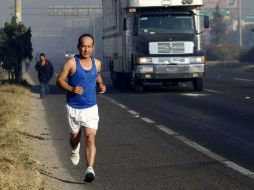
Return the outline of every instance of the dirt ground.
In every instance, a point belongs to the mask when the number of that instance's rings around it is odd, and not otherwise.
[[[30,118],[28,123],[22,129],[25,134],[27,134],[27,142],[29,146],[30,150],[31,159],[35,161],[38,166],[38,174],[41,175],[42,182],[41,189],[49,190],[53,190],[66,189],[63,182],[61,184],[61,180],[56,177],[54,177],[50,174],[54,173],[54,176],[61,176],[62,174],[66,174],[69,172],[63,171],[60,159],[56,153],[57,152],[54,143],[56,142],[51,138],[47,121],[45,108],[43,104],[43,100],[40,99],[39,94],[33,93],[31,97],[32,105]],[[35,82],[26,74],[24,74],[24,77],[30,84],[35,85]],[[71,178],[71,176],[67,176],[67,178]]]

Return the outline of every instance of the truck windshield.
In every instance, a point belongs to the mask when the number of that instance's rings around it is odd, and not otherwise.
[[[195,30],[193,16],[191,15],[182,15],[162,14],[158,15],[157,13],[156,15],[150,14],[144,14],[139,16],[139,34],[144,35],[164,34],[171,33],[194,33]]]

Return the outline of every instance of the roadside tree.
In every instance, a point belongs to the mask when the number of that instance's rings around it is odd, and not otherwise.
[[[225,38],[227,30],[226,22],[224,20],[223,16],[220,11],[220,7],[217,5],[214,12],[213,13],[213,17],[211,21],[211,44],[217,45],[219,44],[223,44],[225,42]]]
[[[8,71],[9,75],[9,79],[13,79],[17,82],[21,82],[22,78],[22,61],[26,59],[32,60],[32,54],[31,31],[30,26],[28,29],[24,24],[20,23],[16,23],[16,21],[15,17],[13,17],[10,23],[5,23],[4,28],[0,28],[0,62],[2,62],[2,68],[3,68]]]

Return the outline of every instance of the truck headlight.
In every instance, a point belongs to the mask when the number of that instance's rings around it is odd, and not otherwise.
[[[205,62],[205,57],[204,56],[200,56],[198,57],[190,57],[190,64],[204,64]]]
[[[150,57],[138,57],[137,59],[137,63],[140,64],[151,64],[152,62],[152,58]]]

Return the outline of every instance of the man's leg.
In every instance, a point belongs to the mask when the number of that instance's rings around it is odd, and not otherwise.
[[[84,132],[86,139],[86,157],[87,169],[85,173],[85,181],[88,182],[92,182],[95,178],[95,173],[93,167],[95,158],[96,150],[95,139],[97,130],[95,129],[84,127]]]
[[[79,133],[71,133],[70,138],[70,143],[73,150],[72,149],[72,153],[71,160],[74,165],[78,165],[80,158],[79,152],[80,146],[81,131],[77,132]]]
[[[95,156],[96,154],[96,150],[95,139],[97,130],[96,129],[84,127],[84,133],[86,141],[86,159],[87,167],[93,167],[94,163]]]
[[[45,82],[45,95],[46,97],[49,93],[49,82]]]
[[[75,150],[80,142],[81,136],[81,130],[77,133],[71,133],[70,138],[70,144],[73,150]]]
[[[45,86],[44,82],[40,82],[40,97],[41,99],[45,98]]]

